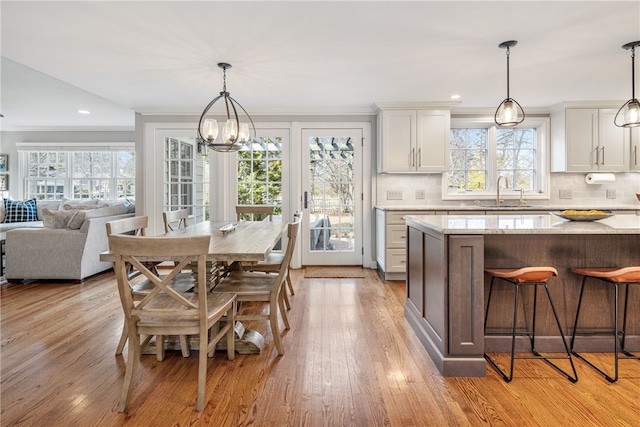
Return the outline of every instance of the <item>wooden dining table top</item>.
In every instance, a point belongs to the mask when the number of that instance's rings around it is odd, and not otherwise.
[[[170,231],[162,236],[183,236],[210,235],[211,237],[207,259],[213,261],[221,261],[232,262],[236,261],[251,262],[258,262],[266,259],[268,255],[280,239],[285,229],[286,224],[278,220],[272,221],[242,221],[238,222],[224,221],[207,221],[195,224],[179,230]],[[101,253],[100,260],[113,262],[115,259],[112,253],[109,251]],[[236,225],[232,231],[222,232],[221,228],[230,224]]]

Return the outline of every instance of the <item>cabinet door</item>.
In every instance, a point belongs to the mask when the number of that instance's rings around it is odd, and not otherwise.
[[[630,133],[628,129],[615,126],[614,120],[617,110],[613,109],[599,109],[598,136],[598,148],[599,152],[597,156],[598,164],[598,170],[603,171],[625,171],[629,170],[629,158],[628,160],[630,137]]]
[[[586,172],[597,170],[596,159],[598,144],[598,109],[566,109],[566,119],[567,166],[567,171]]]
[[[379,172],[393,173],[394,172],[408,172],[415,171],[416,158],[415,154],[416,126],[416,110],[389,110],[380,112],[379,120],[381,118],[381,135],[379,135],[379,157],[378,161],[379,167]]]
[[[448,171],[449,167],[450,112],[446,110],[418,110],[417,115],[416,156],[416,171],[421,172],[444,172]]]

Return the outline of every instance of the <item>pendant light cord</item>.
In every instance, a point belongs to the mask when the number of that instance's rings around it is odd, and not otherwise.
[[[635,99],[635,47],[632,47],[631,51],[632,51],[631,59],[632,61],[632,99]]]
[[[507,99],[509,99],[510,98],[509,93],[509,84],[510,78],[509,67],[509,63],[510,49],[507,45],[506,51],[507,63]]]

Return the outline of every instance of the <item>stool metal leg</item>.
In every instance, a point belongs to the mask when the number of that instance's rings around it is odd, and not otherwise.
[[[626,350],[625,345],[626,326],[628,302],[629,283],[620,283],[607,280],[596,277],[591,278],[601,280],[614,286],[614,324],[613,328],[614,342],[614,376],[612,377],[576,351],[574,350],[575,339],[577,332],[577,327],[586,280],[592,276],[584,276],[581,289],[571,342],[571,353],[575,356],[579,358],[605,377],[606,380],[613,383],[618,380],[620,353],[621,351],[626,357],[621,358],[636,359],[640,360],[640,356],[637,356]],[[625,290],[622,329],[621,332],[618,327],[619,313],[618,314],[619,294],[619,284],[625,284]]]
[[[514,363],[515,359],[541,359],[568,378],[572,382],[577,382],[578,378],[569,347],[566,340],[554,305],[546,282],[538,282],[520,283],[506,279],[502,279],[515,285],[514,307],[513,322],[511,334],[512,341],[511,346],[511,351],[510,370],[508,376],[503,370],[499,368],[496,362],[486,353],[484,355],[485,358],[502,377],[507,382],[511,382],[513,378]],[[566,356],[545,356],[540,354],[535,347],[537,304],[537,286],[543,285],[553,313],[564,347]],[[534,356],[515,356],[516,333],[518,313],[519,292],[521,284],[529,284],[534,285],[534,296],[532,322],[532,327],[531,332],[524,332],[530,337],[531,352]],[[568,373],[549,360],[551,359],[568,359],[570,363],[573,376]],[[496,277],[493,277],[491,282],[486,312],[485,313],[485,335],[487,321],[493,288],[493,283]]]

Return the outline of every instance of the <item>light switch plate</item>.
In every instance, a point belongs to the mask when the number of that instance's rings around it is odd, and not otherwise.
[[[401,200],[403,199],[403,195],[401,190],[387,190],[386,195],[387,200]]]
[[[606,198],[609,199],[615,199],[616,197],[616,190],[614,189],[607,189],[606,192]]]

